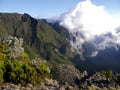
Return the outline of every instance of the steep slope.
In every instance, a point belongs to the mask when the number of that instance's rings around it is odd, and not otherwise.
[[[64,63],[71,63],[69,59],[73,56],[73,55],[70,49],[70,45],[68,41],[64,40],[66,39],[58,33],[52,27],[42,20],[38,20],[33,18],[29,15],[25,13],[25,14],[9,13],[0,13],[0,40],[9,36],[10,35],[18,37],[22,37],[24,40],[24,44],[25,50],[29,55],[32,58],[39,57],[44,58],[49,61],[53,64]]]
[[[113,70],[115,72],[120,72],[120,64],[119,66],[120,60],[119,62],[120,58],[120,48],[119,44],[115,44],[116,38],[118,39],[119,37],[118,38],[113,36],[111,33],[106,33],[108,34],[103,35],[105,34],[99,36],[95,38],[95,41],[87,42],[87,41],[81,46],[82,48],[83,49],[79,51],[83,54],[82,55],[78,54],[74,55],[74,58],[72,58],[72,61],[80,71],[82,71],[86,70],[91,73],[101,70]],[[72,36],[71,32],[64,27],[59,25],[59,22],[54,22],[56,23],[51,22],[51,23],[48,24],[50,25],[59,33],[69,41],[75,42],[74,41],[78,35],[81,35],[81,33],[76,33],[76,35]],[[117,34],[119,34],[119,29],[120,28],[116,29]],[[79,37],[80,40],[83,37]],[[81,43],[78,44],[81,45]],[[73,45],[75,44],[74,42]],[[96,53],[97,51],[97,55]],[[77,41],[76,42],[77,44]]]
[[[80,55],[72,52],[69,40],[75,40],[75,37],[72,37],[69,31],[65,28],[59,25],[59,22],[49,23],[45,20],[41,19],[42,20],[38,20],[34,18],[27,14],[8,13],[0,13],[0,40],[4,39],[2,38],[6,38],[10,35],[15,36],[19,38],[22,37],[24,40],[24,44],[25,50],[29,55],[32,58],[36,58],[38,57],[46,59],[49,63],[50,65],[61,64],[59,63],[71,64],[71,62],[75,64],[80,71],[82,71],[86,70],[90,72],[94,72],[101,69],[105,69],[107,70],[111,69],[116,72],[120,72],[119,67],[120,69],[119,63],[120,55],[119,57],[120,49],[119,47],[117,52],[112,46],[111,48],[107,48],[104,50],[100,50],[98,55],[94,57],[89,57],[89,53],[90,55],[92,53],[91,49],[92,50],[94,51],[94,47],[88,42],[88,43],[86,42],[83,46],[83,55],[85,59],[86,60],[82,60]]]

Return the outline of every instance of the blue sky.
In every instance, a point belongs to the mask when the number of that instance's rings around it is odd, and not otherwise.
[[[83,0],[0,0],[0,12],[14,12],[23,13],[27,13],[33,16],[33,17],[40,18],[49,18],[53,16],[57,16],[75,7],[78,2],[85,1]],[[120,0],[92,0],[92,2],[96,5],[103,5],[108,12],[109,13],[115,16],[119,17],[120,13]]]

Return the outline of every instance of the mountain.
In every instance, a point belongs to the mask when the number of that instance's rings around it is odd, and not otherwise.
[[[25,13],[24,14],[12,13],[0,13],[0,40],[2,40],[6,38],[11,35],[12,36],[25,39],[24,40],[24,44],[25,52],[27,52],[31,59],[32,58],[36,58],[38,57],[46,59],[46,60],[51,63],[48,64],[52,65],[61,63],[72,64],[70,60],[73,56],[74,55],[70,48],[71,48],[71,46],[69,42],[59,33],[50,25],[43,20],[40,20],[36,19]]]
[[[114,43],[117,37],[118,36],[115,37],[108,33],[109,34],[98,36],[100,37],[96,37],[96,41],[90,42],[86,42],[81,46],[79,47],[82,47],[81,54],[82,52],[82,56],[80,53],[76,53],[77,50],[72,50],[70,49],[74,47],[71,46],[71,40],[74,44],[75,41],[77,43],[75,35],[71,35],[73,34],[69,32],[69,30],[59,24],[61,22],[59,21],[49,22],[45,19],[36,19],[25,13],[24,14],[12,13],[0,13],[0,40],[2,40],[5,38],[6,38],[11,35],[11,36],[15,36],[19,38],[23,38],[24,40],[24,44],[25,52],[27,52],[30,58],[33,59],[39,57],[47,60],[49,65],[52,66],[58,64],[73,64],[81,71],[87,70],[89,72],[94,72],[98,71],[102,69],[108,70],[112,70],[116,72],[120,72],[119,67],[120,69],[120,64],[119,66],[120,60],[120,49],[119,45],[118,45]],[[82,37],[79,39],[83,39],[82,34],[78,35],[80,33],[76,33],[77,36]],[[95,52],[100,52],[96,54]],[[102,44],[105,42],[105,45]],[[90,56],[93,55],[92,57]],[[102,50],[101,48],[102,46]],[[116,49],[117,47],[117,51]]]
[[[119,29],[118,27],[115,31],[117,32],[115,37],[112,33],[107,32],[109,33],[103,34],[101,35],[96,37],[93,41],[87,41],[83,44],[81,44],[82,46],[81,45],[82,49],[81,51],[80,49],[80,55],[79,53],[75,55],[73,59],[72,60],[72,61],[80,71],[82,71],[86,70],[90,72],[91,74],[91,72],[95,72],[101,70],[113,70],[115,72],[120,72],[119,67],[120,69],[120,64],[119,66],[120,60],[120,47],[118,43],[115,43],[118,41],[119,35],[118,37],[119,33]],[[61,22],[57,22],[53,23],[53,22],[49,24],[59,33],[64,37],[70,42],[73,42],[73,45],[77,43],[79,43],[80,45],[79,41],[76,41],[77,36],[81,35],[83,34],[77,33],[76,32],[76,37],[74,34],[72,37],[72,33],[64,27],[59,24]],[[80,36],[79,39],[82,39],[82,36]],[[81,54],[82,52],[82,56]]]

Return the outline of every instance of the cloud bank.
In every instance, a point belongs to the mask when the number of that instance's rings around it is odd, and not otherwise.
[[[120,32],[120,28],[116,28],[119,26],[120,22],[115,19],[107,13],[103,6],[97,6],[93,4],[90,0],[85,0],[87,1],[79,2],[76,6],[76,7],[67,12],[62,15],[61,15],[59,19],[61,20],[60,25],[61,25],[68,29],[69,33],[71,34],[71,38],[70,41],[72,46],[78,51],[81,56],[82,57],[83,57],[84,47],[83,49],[84,44],[89,42],[93,49],[90,49],[91,47],[88,48],[90,52],[90,56],[96,56],[99,52],[99,50],[103,50],[108,47],[113,47],[118,48],[115,46],[120,44],[120,35],[119,37]]]

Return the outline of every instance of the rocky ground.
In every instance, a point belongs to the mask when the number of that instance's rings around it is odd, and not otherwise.
[[[120,86],[116,83],[108,79],[104,78],[101,74],[97,72],[91,76],[87,77],[87,73],[85,70],[81,75],[82,78],[78,78],[76,82],[78,83],[74,84],[70,84],[68,83],[62,84],[58,84],[60,83],[56,80],[50,79],[46,79],[46,81],[36,86],[31,85],[33,84],[28,84],[24,86],[12,84],[10,83],[5,83],[0,85],[0,90],[120,90]]]
[[[112,75],[112,77],[110,78],[109,78],[100,72],[95,72],[94,74],[90,75],[89,75],[87,71],[82,72],[78,71],[75,67],[67,65],[65,65],[61,64],[61,65],[54,67],[55,68],[51,70],[51,74],[52,74],[54,78],[52,79],[47,79],[43,82],[42,83],[37,85],[38,86],[34,86],[31,84],[27,84],[23,86],[21,84],[17,85],[10,83],[4,83],[0,85],[0,90],[120,90],[120,82],[118,78],[117,80],[115,75],[114,78],[113,75],[115,74],[109,74]],[[108,72],[107,73],[108,75]]]
[[[81,88],[76,85],[75,86],[71,85],[72,86],[65,84],[67,85],[59,85],[57,81],[55,80],[50,80],[49,82],[45,83],[43,83],[34,87],[33,85],[29,84],[25,85],[27,86],[16,85],[8,83],[3,83],[5,84],[0,85],[0,90],[120,90],[120,89],[119,85],[118,87],[110,87],[112,86],[100,88],[100,87],[94,85],[88,86],[84,88]]]
[[[59,85],[59,83],[55,80],[51,80],[53,79],[49,80],[46,82],[40,84],[34,87],[33,85],[29,84],[25,85],[27,86],[16,85],[9,83],[5,83],[1,85],[0,86],[0,90],[78,90],[80,89],[76,86],[72,86],[65,84],[67,85]]]

